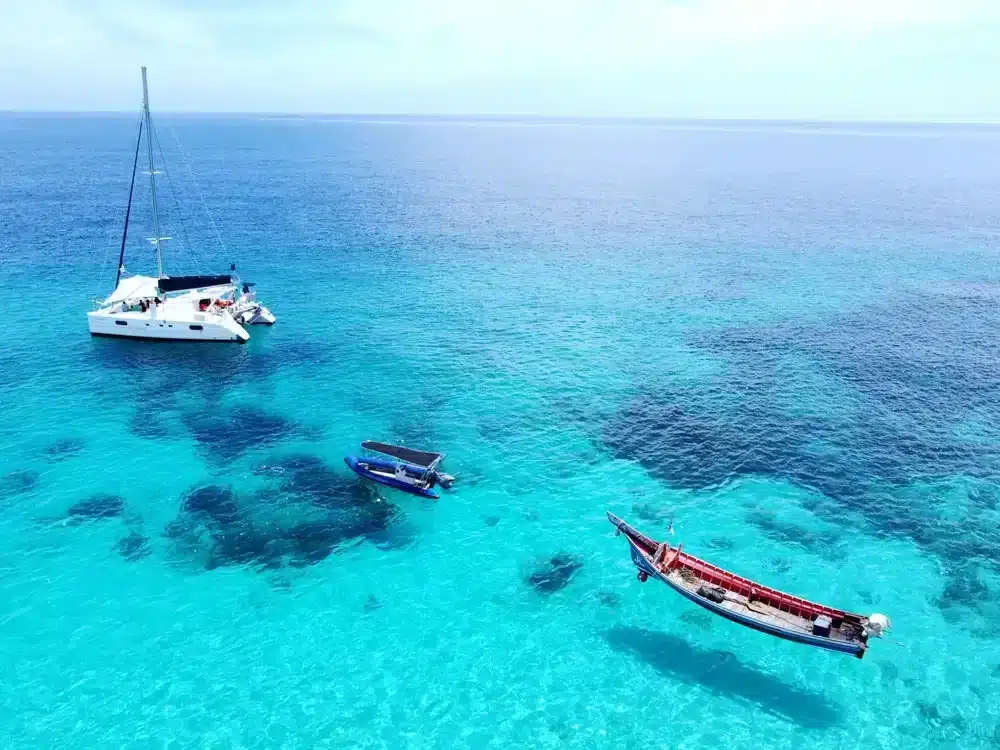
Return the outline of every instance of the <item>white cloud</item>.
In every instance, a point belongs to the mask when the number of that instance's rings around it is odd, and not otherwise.
[[[1000,66],[989,50],[1000,48],[1000,1],[996,0],[479,0],[289,0],[281,4],[269,2],[134,0],[0,0],[0,107],[118,107],[129,101],[138,63],[149,64],[161,107],[196,109],[392,110],[535,111],[622,114],[724,114],[702,88],[713,84],[717,96],[737,101],[752,91],[777,101],[782,91],[808,95],[805,78],[828,79],[835,90],[848,82],[861,88],[857,100],[871,100],[876,87],[913,91],[920,87],[920,56],[939,56],[938,68],[962,76],[991,65],[994,75]],[[671,111],[655,92],[667,88],[684,111]],[[950,87],[969,100],[972,84]]]

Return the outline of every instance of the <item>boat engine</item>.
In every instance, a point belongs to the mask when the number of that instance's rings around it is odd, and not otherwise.
[[[886,615],[878,613],[873,613],[868,619],[866,630],[868,634],[876,637],[880,637],[891,628],[891,621]]]
[[[445,489],[451,488],[455,481],[455,477],[445,473],[436,471],[435,473],[438,484]]]

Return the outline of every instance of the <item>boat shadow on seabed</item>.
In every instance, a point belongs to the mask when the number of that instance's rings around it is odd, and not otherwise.
[[[825,729],[837,725],[840,719],[840,709],[821,694],[803,689],[741,662],[732,652],[700,648],[677,636],[635,627],[615,627],[603,632],[602,637],[615,651],[631,654],[666,676],[686,683],[700,686],[714,694],[752,704],[769,713],[809,729]]]

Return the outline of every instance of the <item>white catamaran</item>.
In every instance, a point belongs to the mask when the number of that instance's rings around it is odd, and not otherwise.
[[[142,66],[143,103],[122,240],[115,291],[104,300],[96,301],[96,309],[87,314],[91,335],[129,338],[243,343],[250,338],[245,326],[253,324],[273,324],[276,320],[269,310],[258,302],[250,284],[245,284],[233,275],[166,276],[163,272],[161,246],[169,237],[161,236],[157,202],[156,179],[153,157],[153,135],[147,87],[146,68]],[[124,276],[124,257],[128,225],[143,127],[146,131],[154,236],[150,239],[156,251],[157,277],[136,275]]]

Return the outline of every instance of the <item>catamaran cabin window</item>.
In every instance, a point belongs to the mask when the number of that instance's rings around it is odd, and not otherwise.
[[[194,330],[198,331],[203,330],[203,326],[201,325],[190,325],[189,328],[190,330]]]
[[[127,321],[118,320],[114,322],[117,324],[115,325],[122,326],[126,326],[128,325]]]

